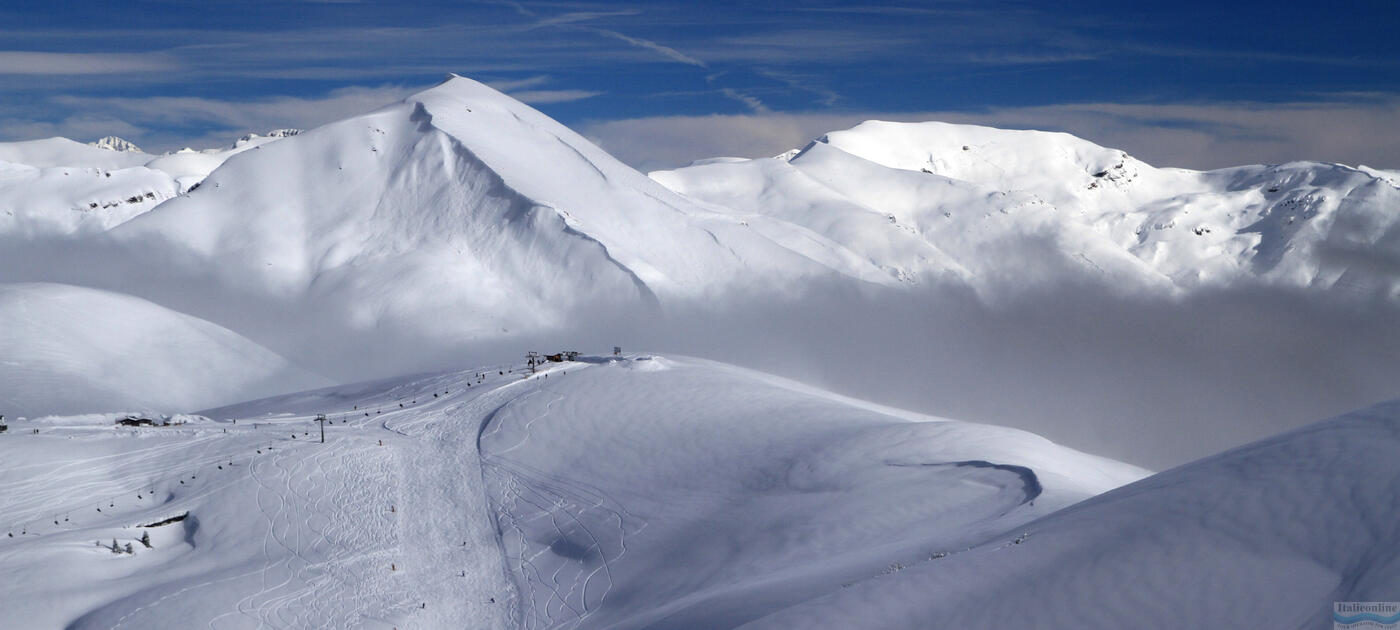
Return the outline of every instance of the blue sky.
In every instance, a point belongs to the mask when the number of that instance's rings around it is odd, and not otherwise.
[[[63,135],[83,140],[116,133],[154,150],[223,144],[244,133],[285,126],[306,127],[367,110],[428,86],[452,71],[496,85],[593,138],[625,160],[647,169],[718,154],[761,155],[800,145],[812,136],[871,118],[907,120],[933,119],[1069,131],[1159,164],[1200,167],[1309,158],[1400,169],[1400,39],[1392,32],[1400,21],[1397,3],[1180,2],[1169,5],[1092,2],[797,2],[781,3],[676,1],[628,2],[38,2],[10,0],[0,10],[0,141]]]

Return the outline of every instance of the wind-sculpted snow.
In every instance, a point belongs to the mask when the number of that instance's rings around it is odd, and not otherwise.
[[[1000,539],[900,573],[870,580],[750,624],[747,628],[903,628],[926,627],[989,628],[1201,628],[1252,627],[1278,629],[1331,627],[1333,601],[1393,601],[1400,583],[1400,528],[1395,519],[1400,478],[1400,402],[1388,402],[1147,478],[1034,522]]]

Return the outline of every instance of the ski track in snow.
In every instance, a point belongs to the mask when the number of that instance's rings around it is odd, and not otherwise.
[[[189,510],[191,524],[211,519],[209,502],[240,490],[249,495],[243,520],[257,533],[248,557],[190,580],[155,577],[155,582],[81,613],[67,627],[124,629],[149,627],[158,609],[192,599],[236,593],[226,607],[191,625],[218,630],[236,628],[456,627],[515,628],[514,598],[483,491],[472,479],[481,479],[475,449],[482,412],[513,392],[499,393],[489,386],[466,387],[466,376],[451,375],[406,383],[359,407],[383,411],[364,418],[361,408],[333,412],[325,446],[316,442],[314,424],[304,412],[252,417],[233,427],[227,424],[130,430],[150,443],[88,457],[59,458],[59,463],[19,462],[0,473],[0,512],[17,537],[0,539],[0,564],[38,552],[48,536],[63,541],[113,537],[105,532]],[[112,428],[56,427],[35,438],[56,446],[71,439],[110,441]],[[428,478],[444,468],[463,470],[467,474]],[[237,475],[199,482],[199,477],[229,472]],[[194,549],[208,545],[195,533]],[[516,382],[513,374],[492,381]],[[64,525],[42,528],[56,519]],[[432,396],[446,390],[457,395]]]
[[[647,524],[629,513],[601,489],[540,471],[508,456],[530,439],[535,422],[548,415],[563,398],[545,385],[539,387],[505,402],[486,415],[479,441],[485,485],[491,497],[506,558],[511,562],[523,600],[523,628],[577,628],[608,596],[614,586],[610,564],[625,555],[627,533],[639,531]],[[553,541],[532,540],[525,525],[544,520],[558,537]],[[516,411],[537,396],[552,396],[539,413],[522,416]],[[509,424],[522,435],[512,443],[496,445],[497,441],[510,439],[502,429]],[[542,382],[544,373],[532,377]]]

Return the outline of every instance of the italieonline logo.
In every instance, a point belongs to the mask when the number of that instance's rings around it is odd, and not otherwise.
[[[1334,602],[1334,629],[1381,629],[1400,630],[1400,602]]]

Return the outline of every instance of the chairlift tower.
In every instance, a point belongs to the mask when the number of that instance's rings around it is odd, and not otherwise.
[[[320,426],[320,442],[325,443],[324,425],[327,419],[325,414],[317,414],[315,420]]]

